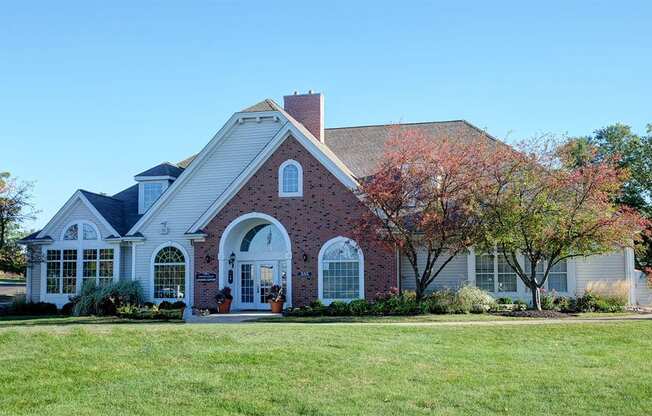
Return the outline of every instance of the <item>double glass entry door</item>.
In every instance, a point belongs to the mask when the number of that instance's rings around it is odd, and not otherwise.
[[[266,300],[266,298],[272,285],[278,282],[277,271],[277,262],[242,262],[239,266],[239,278],[240,288],[238,296],[239,306],[240,309],[269,309],[270,307]]]

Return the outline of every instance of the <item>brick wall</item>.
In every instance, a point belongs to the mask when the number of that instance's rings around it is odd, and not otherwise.
[[[325,242],[336,236],[353,237],[353,225],[367,208],[294,138],[289,137],[203,230],[208,234],[205,242],[195,244],[195,272],[218,272],[217,255],[220,238],[226,227],[239,216],[251,212],[261,212],[274,217],[287,229],[292,245],[292,293],[294,306],[305,305],[318,298],[318,287],[317,258],[320,249]],[[365,266],[365,296],[370,299],[379,291],[383,291],[397,285],[395,258],[394,253],[387,250],[383,244],[371,238],[365,241],[357,241],[364,254]],[[278,167],[288,159],[294,159],[303,166],[303,198],[279,198],[278,193]],[[218,282],[195,282],[195,307],[214,307],[214,298]],[[297,277],[297,272],[312,272],[312,278]],[[211,262],[206,262],[206,254],[211,257]],[[302,260],[304,252],[308,257],[307,261]]]

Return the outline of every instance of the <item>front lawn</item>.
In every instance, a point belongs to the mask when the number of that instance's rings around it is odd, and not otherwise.
[[[596,414],[640,415],[652,408],[652,321],[607,323],[539,325],[450,326],[244,324],[236,325],[127,324],[103,320],[81,322],[71,318],[44,318],[37,326],[5,319],[0,324],[0,414],[14,415],[41,414],[50,416],[75,414],[130,415],[241,415],[475,414]]]

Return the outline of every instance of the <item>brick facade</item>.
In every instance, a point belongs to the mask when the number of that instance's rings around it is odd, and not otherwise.
[[[274,217],[287,229],[292,245],[292,301],[294,306],[305,305],[318,298],[318,278],[317,263],[319,250],[326,241],[338,236],[353,238],[353,225],[367,208],[338,180],[294,138],[288,137],[261,167],[204,229],[207,234],[206,241],[195,244],[195,271],[218,273],[217,253],[220,239],[226,227],[239,216],[251,212],[260,212]],[[357,242],[364,253],[365,287],[365,298],[373,298],[376,293],[397,285],[395,254],[381,243],[372,239]],[[278,168],[287,159],[294,159],[303,166],[303,198],[282,198],[278,196]],[[217,290],[217,282],[195,282],[195,307],[215,307],[214,297]],[[298,272],[312,272],[312,278],[296,277]],[[302,260],[305,252],[307,260]],[[205,261],[209,255],[210,262]]]

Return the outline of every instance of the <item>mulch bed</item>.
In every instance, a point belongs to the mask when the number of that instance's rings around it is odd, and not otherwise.
[[[513,311],[501,313],[502,316],[515,317],[538,318],[552,318],[556,319],[563,318],[567,318],[573,316],[568,314],[550,310],[544,310],[540,311],[536,310],[527,310],[523,311]]]

